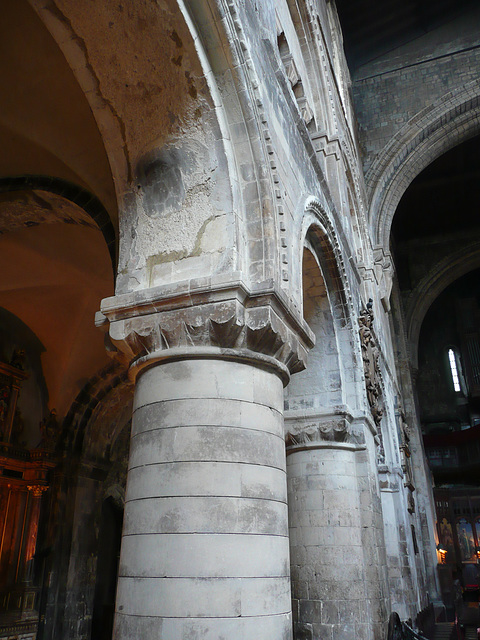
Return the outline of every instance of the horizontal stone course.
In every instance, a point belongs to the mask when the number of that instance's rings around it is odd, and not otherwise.
[[[134,413],[132,425],[132,437],[140,432],[162,428],[163,429],[181,426],[195,426],[199,425],[212,426],[225,425],[260,430],[281,435],[279,428],[282,424],[281,417],[277,410],[265,405],[243,400],[230,400],[223,398],[212,398],[198,399],[183,398],[175,400],[163,401],[139,407]],[[179,411],[181,416],[181,424],[178,419]]]
[[[250,497],[261,499],[270,499],[274,501],[286,502],[285,483],[285,470],[277,468],[245,463],[235,464],[228,462],[196,461],[168,462],[137,467],[130,470],[127,491],[127,501],[146,498],[176,496],[217,496]],[[202,476],[202,482],[197,481]]]
[[[215,360],[212,367],[212,360],[208,359],[204,360],[197,359],[192,366],[192,361],[181,361],[169,363],[169,371],[163,374],[161,380],[161,385],[158,384],[158,375],[155,371],[156,367],[145,370],[140,375],[141,384],[138,384],[134,401],[134,411],[141,407],[154,403],[179,399],[216,399],[239,400],[266,406],[279,410],[283,405],[283,392],[282,385],[271,384],[271,372],[250,365],[237,362]],[[180,381],[188,376],[193,369],[195,374],[187,386]]]
[[[289,569],[287,561],[288,553],[288,537],[278,536],[243,534],[170,534],[146,534],[124,536],[124,557],[120,564],[119,575],[123,577],[173,578],[182,577],[205,578],[233,578],[256,577],[261,564],[263,577],[288,577]],[[162,548],[169,550],[162,554]]]
[[[123,577],[119,582],[117,594],[117,610],[124,614],[143,616],[203,618],[253,616],[286,614],[291,615],[290,584],[288,577],[209,578],[159,578]]]
[[[124,521],[124,535],[134,535],[138,533],[234,533],[266,534],[278,536],[288,536],[287,515],[287,506],[285,502],[254,498],[238,497],[197,496],[167,497],[146,498],[129,503],[129,508]],[[201,509],[197,508],[201,499]]]
[[[194,638],[196,634],[204,640],[226,640],[258,638],[281,640],[291,640],[291,613],[284,613],[268,616],[245,616],[229,618],[224,617],[212,618],[205,618],[199,617],[191,619],[162,618],[151,616],[140,617],[119,613],[116,618],[117,630],[121,633],[121,637],[136,639],[144,638],[150,640],[184,640],[188,638]]]
[[[214,427],[206,426],[190,426],[140,433],[132,439],[130,452],[129,469],[150,464],[160,464],[164,462],[203,461],[240,463],[244,462],[275,467],[279,469],[285,469],[285,458],[282,439],[278,436],[258,431],[245,429],[219,426]]]

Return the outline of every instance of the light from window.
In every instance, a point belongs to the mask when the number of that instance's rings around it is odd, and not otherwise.
[[[455,354],[453,349],[449,349],[448,354],[451,372],[454,388],[454,392],[460,392],[461,390],[458,373],[456,361]]]

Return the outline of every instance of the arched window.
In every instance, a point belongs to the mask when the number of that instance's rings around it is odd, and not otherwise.
[[[448,357],[450,369],[454,390],[456,392],[461,392],[458,363],[457,362],[457,356],[456,351],[451,346],[448,350]]]

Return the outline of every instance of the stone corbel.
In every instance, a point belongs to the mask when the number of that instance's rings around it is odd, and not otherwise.
[[[156,297],[151,290],[137,292],[104,300],[97,324],[109,323],[109,333],[112,343],[126,358],[133,378],[144,368],[161,361],[195,358],[211,358],[236,359],[275,369],[286,385],[291,374],[304,369],[308,350],[313,346],[314,338],[307,325],[292,316],[276,295],[272,292],[260,294],[247,291],[243,284],[217,290],[213,289],[190,292],[173,298],[162,296],[160,288]]]
[[[312,142],[315,150],[317,154],[322,154],[326,157],[330,156],[334,156],[336,161],[339,161],[342,155],[341,146],[339,139],[335,138],[329,139],[326,134],[322,133],[317,133],[312,136]]]
[[[394,269],[391,255],[382,248],[384,247],[378,247],[373,251],[374,259],[374,266],[379,294],[382,304],[386,312],[390,312],[390,298],[393,282]]]
[[[301,116],[307,126],[313,119],[315,117],[308,101],[305,97],[301,97],[297,101]]]
[[[396,493],[400,492],[401,481],[403,477],[403,473],[401,469],[397,467],[391,467],[386,464],[376,466],[379,474],[379,484],[381,492],[392,493]]]
[[[284,60],[285,70],[288,79],[292,87],[292,88],[296,86],[300,80],[300,76],[299,75],[293,58],[289,57],[289,58]]]

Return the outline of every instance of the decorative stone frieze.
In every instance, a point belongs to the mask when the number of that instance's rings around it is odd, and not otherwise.
[[[248,291],[243,285],[238,284],[208,291],[200,289],[170,298],[159,288],[103,300],[101,314],[97,316],[97,324],[103,324],[107,318],[110,323],[110,337],[113,343],[126,357],[134,375],[143,368],[159,361],[211,357],[256,362],[270,368],[275,368],[286,384],[290,375],[305,368],[306,356],[314,341],[313,335],[301,318],[292,316],[280,298],[272,290],[259,293]]]
[[[365,440],[363,428],[348,411],[340,409],[337,411],[321,415],[311,415],[302,419],[297,418],[290,420],[286,416],[286,443],[288,452],[311,448],[321,448],[340,445],[350,445],[364,448]]]

